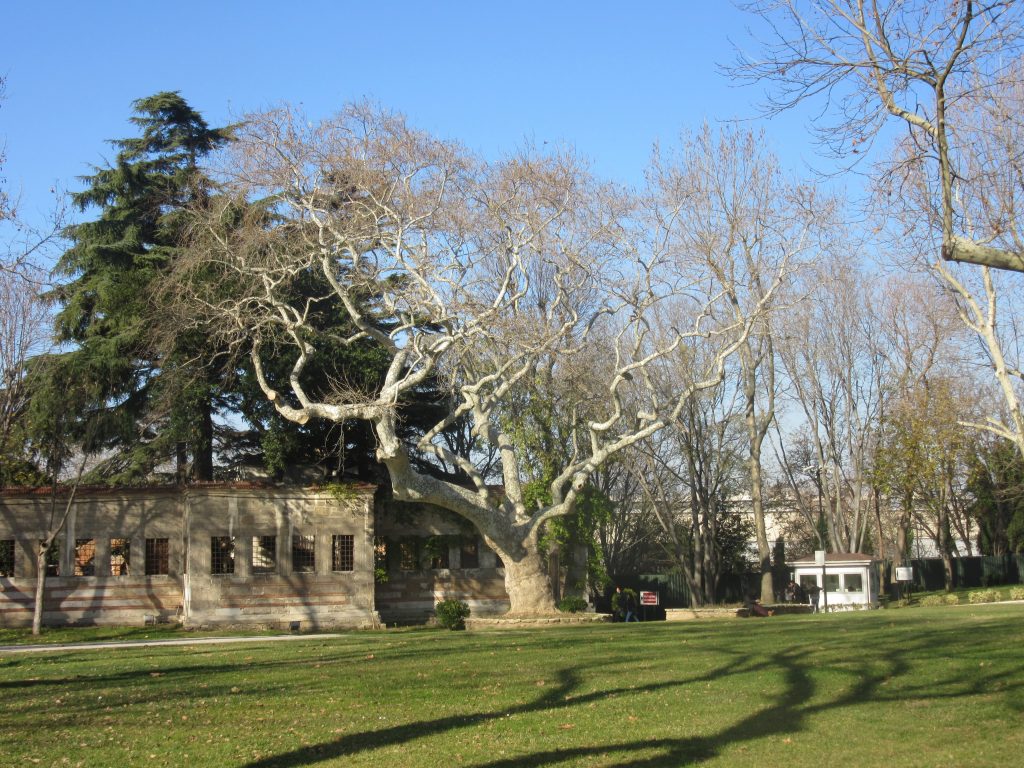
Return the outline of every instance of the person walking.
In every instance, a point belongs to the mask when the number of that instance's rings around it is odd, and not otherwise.
[[[626,622],[633,621],[639,622],[639,619],[635,612],[637,608],[635,594],[632,590],[626,590],[625,595],[625,602],[626,606],[625,619]]]
[[[796,598],[796,585],[795,581],[791,579],[788,583],[785,589],[785,602],[790,603],[795,602]]]
[[[636,615],[636,597],[634,591],[629,589],[623,590],[621,586],[616,586],[616,590],[612,602],[615,620],[623,622],[636,621],[640,621]]]
[[[807,587],[806,590],[807,594],[808,594],[813,613],[819,613],[819,601],[821,589],[816,583]]]

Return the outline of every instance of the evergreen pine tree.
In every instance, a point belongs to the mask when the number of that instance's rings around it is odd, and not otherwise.
[[[50,294],[59,307],[56,317],[57,340],[72,347],[53,368],[55,376],[87,376],[105,400],[98,435],[113,453],[105,472],[120,481],[145,475],[174,456],[181,474],[188,453],[192,457],[194,479],[212,478],[213,412],[217,406],[219,373],[208,364],[210,356],[193,354],[204,341],[201,333],[180,336],[163,327],[156,283],[178,252],[188,206],[199,204],[210,194],[210,182],[198,164],[203,157],[230,139],[230,129],[211,129],[177,92],[163,92],[134,102],[132,122],[139,128],[140,136],[110,142],[118,150],[114,161],[82,179],[87,188],[73,195],[73,203],[83,211],[98,207],[99,218],[69,227],[66,233],[72,244],[56,265],[56,273],[68,280]],[[160,343],[161,338],[175,339],[171,345]]]

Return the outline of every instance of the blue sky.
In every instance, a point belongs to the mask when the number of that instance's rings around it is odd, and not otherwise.
[[[7,189],[22,196],[22,212],[31,219],[49,206],[51,185],[79,188],[75,178],[114,156],[105,140],[135,135],[127,121],[132,100],[163,90],[177,90],[214,125],[226,124],[243,112],[282,102],[300,103],[313,116],[328,115],[348,101],[368,97],[408,115],[417,126],[460,141],[492,158],[526,140],[573,143],[603,176],[627,183],[638,182],[654,141],[673,142],[682,129],[698,127],[701,122],[756,116],[757,89],[733,86],[715,67],[733,58],[732,41],[750,46],[745,27],[753,21],[724,0],[654,0],[650,2],[402,2],[302,2],[289,7],[279,2],[222,0],[164,2],[15,0],[4,11],[0,39],[0,70],[7,78],[6,100],[0,106],[0,137],[7,145]],[[763,124],[770,143],[788,167],[800,172],[815,157],[802,114],[789,114]]]

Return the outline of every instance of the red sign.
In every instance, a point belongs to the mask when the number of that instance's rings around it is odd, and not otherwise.
[[[649,591],[640,591],[640,604],[644,606],[656,606],[659,604],[658,593]]]

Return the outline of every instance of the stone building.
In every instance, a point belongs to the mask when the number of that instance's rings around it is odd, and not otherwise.
[[[500,614],[508,610],[509,603],[504,584],[504,570],[498,556],[484,544],[471,525],[450,513],[431,507],[385,501],[377,504],[375,548],[378,568],[378,580],[375,591],[376,606],[383,621],[387,623],[420,622],[433,615],[436,602],[445,599],[464,600],[470,607],[471,615],[476,617]]]
[[[422,620],[432,614],[435,601],[454,597],[468,601],[475,616],[507,610],[501,564],[475,533],[441,511],[375,500],[376,488],[367,485],[320,489],[234,484],[203,484],[181,488],[79,489],[58,540],[48,555],[43,624],[131,624],[174,620],[191,627],[222,625],[325,627],[367,627],[387,622]],[[63,514],[67,498],[52,499],[46,490],[0,491],[0,627],[23,626],[31,624],[36,578],[36,548],[55,516]]]

